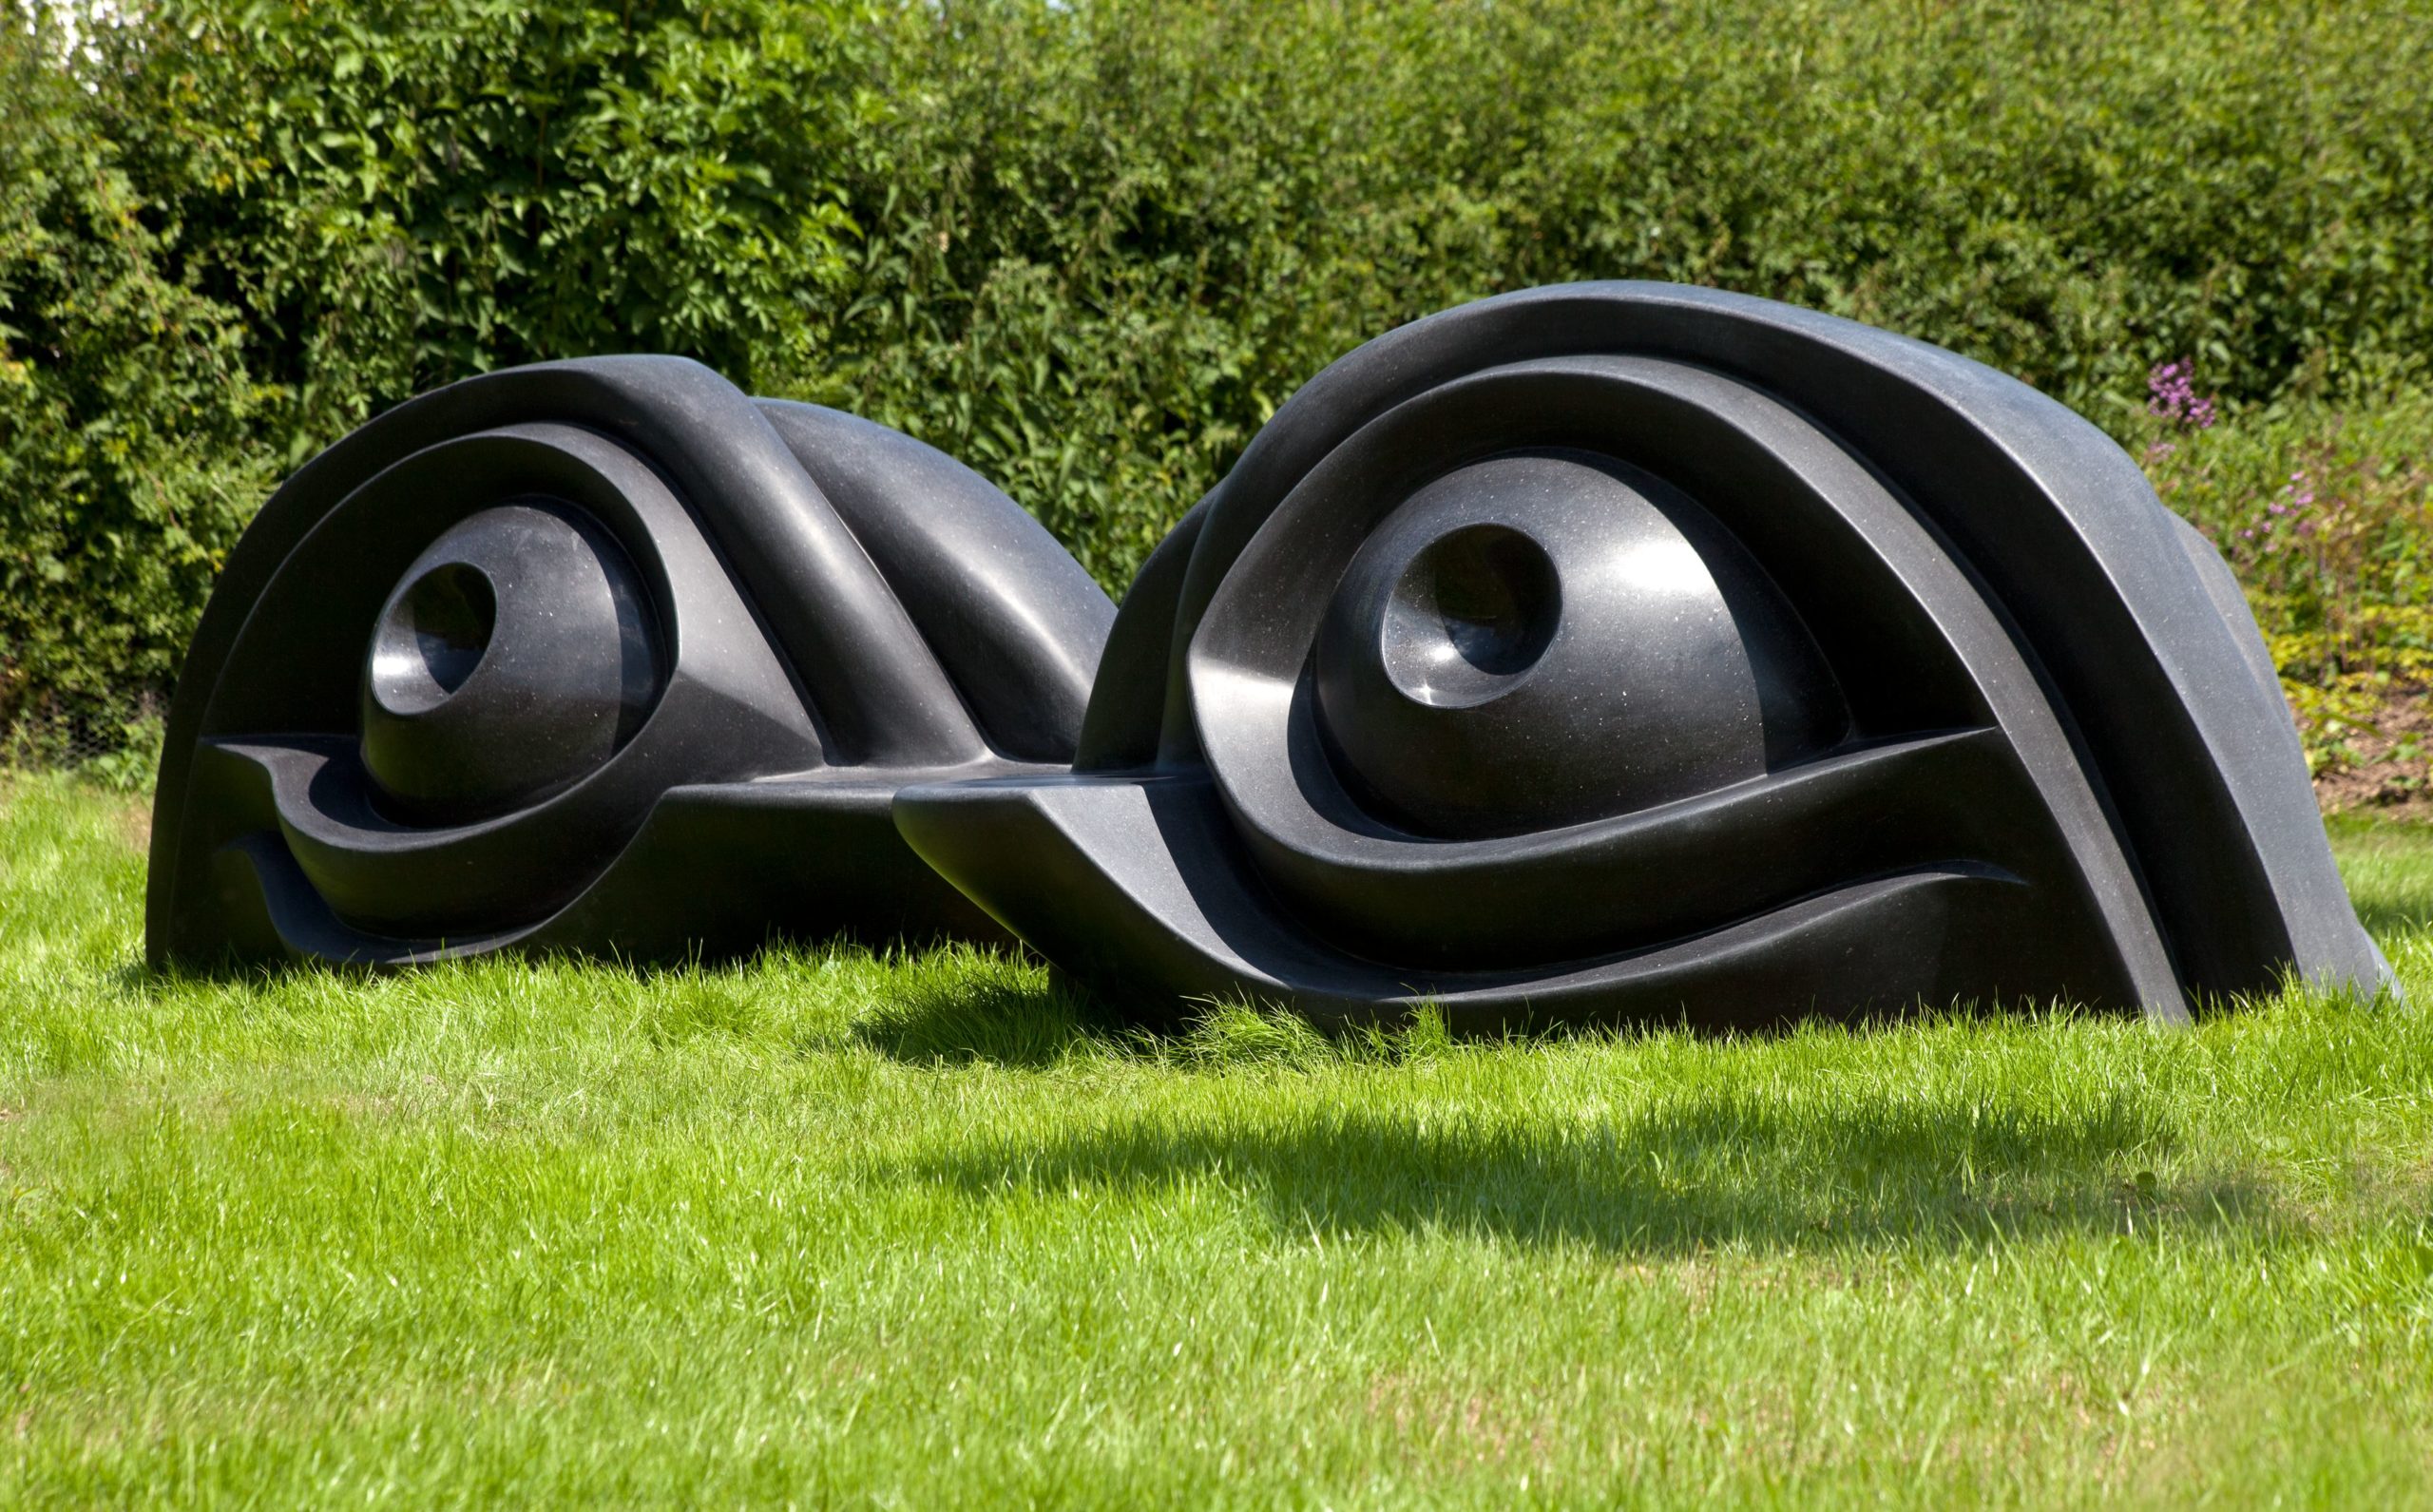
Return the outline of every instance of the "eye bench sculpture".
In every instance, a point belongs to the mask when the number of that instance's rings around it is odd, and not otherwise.
[[[1118,611],[1035,522],[967,469],[905,436],[828,410],[748,398],[692,363],[646,356],[550,364],[473,378],[396,408],[314,460],[273,498],[233,556],[189,654],[157,794],[146,938],[155,964],[297,958],[392,966],[508,947],[652,960],[748,950],[773,936],[1019,938],[1121,1008],[1157,1019],[1216,996],[1282,1001],[1320,1024],[1386,1021],[1431,1000],[1459,1030],[1591,1020],[1746,1025],[1949,1004],[2068,1000],[2181,1020],[2193,1005],[2301,979],[2370,991],[2388,977],[2336,873],[2274,672],[2230,571],[2099,431],[2025,386],[1943,350],[1826,316],[1716,291],[1616,282],[1535,289],[1448,311],[1374,339],[1312,379],[1151,556]]]

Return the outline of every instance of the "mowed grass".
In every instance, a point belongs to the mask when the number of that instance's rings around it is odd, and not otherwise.
[[[2289,994],[2174,1032],[2061,1014],[1731,1042],[1658,1033],[1477,1046],[1428,1033],[1333,1045],[1241,1011],[1180,1039],[1140,1041],[1077,1015],[1037,966],[981,953],[792,953],[738,968],[664,973],[499,963],[377,981],[310,971],[235,983],[161,982],[140,971],[141,809],[56,779],[11,779],[0,806],[0,1502],[226,1501],[273,1504],[660,1502],[833,1505],[1600,1505],[1648,1502],[2425,1504],[2433,1453],[2433,834],[2344,827],[2350,881],[2414,996],[2403,1006]]]

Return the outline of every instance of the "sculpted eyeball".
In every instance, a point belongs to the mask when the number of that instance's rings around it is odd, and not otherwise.
[[[1807,633],[1758,567],[1685,495],[1619,463],[1582,452],[1504,455],[1466,466],[1423,486],[1361,545],[1346,569],[1316,640],[1314,672],[1319,724],[1347,786],[1381,815],[1417,833],[1470,837],[1551,828],[1637,809],[1752,778],[1830,743],[1843,721],[1838,692]]]
[[[606,761],[638,729],[660,690],[660,641],[646,592],[623,554],[597,525],[561,506],[516,504],[489,508],[450,528],[410,565],[375,620],[364,664],[361,759],[388,808],[428,821],[469,821],[559,792]]]

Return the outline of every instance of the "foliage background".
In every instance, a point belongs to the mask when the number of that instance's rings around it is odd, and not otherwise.
[[[2245,571],[2321,755],[2424,664],[2433,401],[2433,6],[2409,3],[1933,4],[1915,0],[163,0],[68,33],[50,6],[0,27],[0,719],[46,729],[117,718],[132,690],[165,688],[218,564],[277,475],[388,403],[487,367],[607,350],[681,351],[757,390],[844,405],[938,443],[1006,487],[1113,588],[1297,383],[1370,334],[1500,289],[1581,278],[1645,277],[1724,286],[1847,315],[1950,345],[2035,383],[2111,428]],[[2225,419],[2208,430],[2149,411],[2149,370],[2183,357]]]

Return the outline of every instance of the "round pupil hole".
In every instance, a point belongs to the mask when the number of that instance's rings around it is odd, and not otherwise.
[[[1426,601],[1451,649],[1479,672],[1499,676],[1519,672],[1533,663],[1544,651],[1558,618],[1560,591],[1554,567],[1539,544],[1518,531],[1497,525],[1479,525],[1459,529],[1431,544],[1414,564],[1398,596]]]
[[[495,593],[488,577],[470,565],[456,563],[440,565],[417,580],[399,604],[400,628],[410,632],[407,637],[384,636],[384,651],[411,649],[431,680],[451,695],[469,679],[486,653],[496,620]]]

